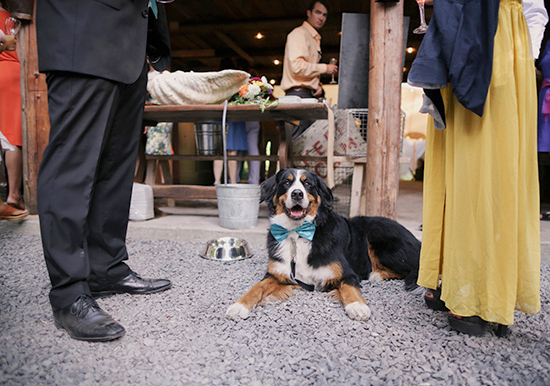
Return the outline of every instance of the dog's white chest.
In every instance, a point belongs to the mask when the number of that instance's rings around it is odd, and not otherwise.
[[[314,268],[308,263],[308,259],[311,249],[311,241],[300,237],[296,233],[291,233],[286,239],[280,242],[277,254],[282,261],[275,264],[275,271],[288,277],[292,280],[301,282],[307,284],[312,285],[317,289],[321,289],[326,281],[334,278],[334,273],[329,267],[320,267]]]

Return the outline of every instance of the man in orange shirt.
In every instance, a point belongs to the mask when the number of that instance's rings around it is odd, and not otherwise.
[[[283,72],[281,87],[287,95],[294,95],[304,98],[317,98],[323,96],[323,90],[320,81],[320,74],[335,74],[339,68],[334,64],[319,63],[321,58],[321,36],[318,31],[324,26],[328,13],[328,7],[325,0],[313,0],[307,11],[307,20],[303,22],[301,26],[297,27],[288,34],[285,49]],[[308,127],[311,122],[306,122],[302,121],[298,127],[294,129],[293,138],[297,137]]]

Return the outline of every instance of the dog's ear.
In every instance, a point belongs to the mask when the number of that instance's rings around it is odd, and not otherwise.
[[[278,173],[272,176],[261,184],[261,189],[260,202],[264,202],[271,203],[273,198],[276,193],[278,181],[278,177],[282,171],[279,171]]]
[[[333,197],[332,191],[324,182],[320,177],[315,174],[314,175],[316,180],[316,184],[318,189],[319,195],[321,199],[321,205],[326,207],[330,209],[333,205],[334,198]]]

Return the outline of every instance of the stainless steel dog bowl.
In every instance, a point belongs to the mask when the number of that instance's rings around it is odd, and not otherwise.
[[[234,261],[249,258],[253,256],[250,252],[248,244],[245,240],[231,237],[223,237],[221,238],[208,241],[205,252],[199,256],[207,259],[221,261]]]

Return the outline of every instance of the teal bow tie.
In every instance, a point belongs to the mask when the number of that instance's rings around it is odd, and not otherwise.
[[[158,12],[156,0],[149,0],[149,5],[154,14],[155,18],[158,18]]]
[[[287,229],[277,224],[272,224],[270,228],[271,233],[278,242],[280,242],[287,238],[288,234],[294,230],[299,236],[307,239],[311,241],[314,236],[316,227],[315,224],[306,221],[300,226],[295,229],[291,230],[287,230]]]

